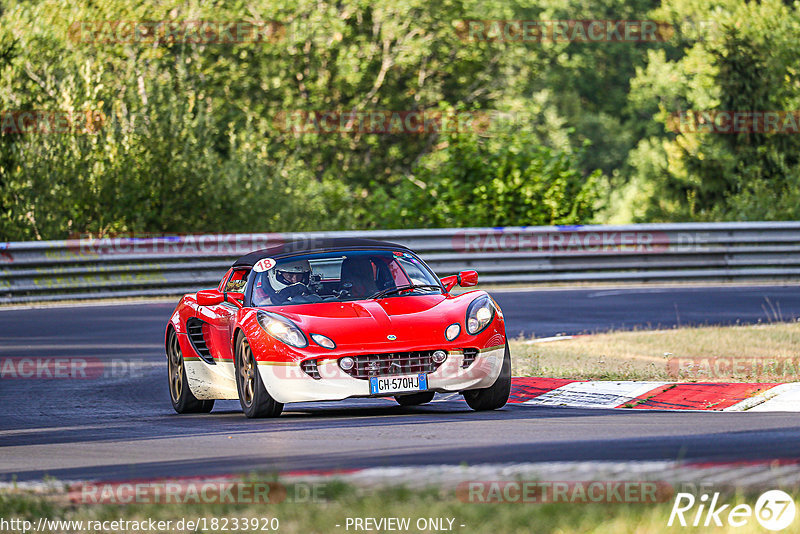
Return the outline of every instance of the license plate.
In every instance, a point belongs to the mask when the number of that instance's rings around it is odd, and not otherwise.
[[[422,391],[427,390],[427,375],[423,373],[416,375],[412,375],[393,377],[370,377],[370,394],[379,394],[414,391]]]

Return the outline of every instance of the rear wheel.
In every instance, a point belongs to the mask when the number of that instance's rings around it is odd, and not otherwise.
[[[503,362],[500,374],[493,385],[487,388],[464,391],[463,395],[467,403],[473,410],[480,411],[499,409],[505,405],[510,395],[511,381],[511,363],[510,352],[508,342],[506,342]]]
[[[249,418],[278,417],[282,412],[283,404],[276,401],[268,394],[262,382],[252,350],[245,336],[241,334],[238,339],[236,346],[235,366],[238,395],[243,412]]]
[[[215,400],[199,400],[194,396],[189,388],[182,352],[176,332],[171,327],[167,336],[166,351],[168,360],[169,388],[172,405],[177,413],[207,413],[211,411]]]
[[[402,406],[412,406],[424,404],[429,402],[435,397],[435,392],[424,392],[408,395],[395,396],[395,400]]]

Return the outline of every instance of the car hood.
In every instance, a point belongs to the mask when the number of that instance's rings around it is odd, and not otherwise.
[[[292,320],[307,334],[318,333],[329,337],[334,340],[339,348],[368,346],[387,343],[387,336],[396,336],[397,344],[414,343],[427,343],[437,340],[443,341],[444,331],[448,325],[454,322],[463,323],[465,310],[463,299],[446,295],[422,295],[347,302],[337,302],[263,308],[264,310],[278,313]]]

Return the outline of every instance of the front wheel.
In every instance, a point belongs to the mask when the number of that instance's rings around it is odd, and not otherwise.
[[[501,372],[493,385],[487,388],[464,391],[463,396],[470,408],[477,411],[493,410],[498,409],[504,406],[509,398],[511,386],[511,365],[510,350],[507,342],[506,342],[503,362]]]
[[[274,400],[266,390],[261,379],[252,350],[246,338],[243,334],[239,337],[236,347],[235,366],[237,387],[240,404],[245,415],[249,418],[279,417],[283,409],[283,404]]]
[[[209,413],[214,405],[214,400],[199,400],[194,396],[189,388],[182,352],[177,335],[174,329],[170,328],[167,339],[166,350],[168,362],[169,386],[171,402],[174,409],[177,413]]]
[[[408,395],[395,396],[395,400],[402,406],[414,406],[424,404],[429,402],[433,400],[436,392],[424,392]]]

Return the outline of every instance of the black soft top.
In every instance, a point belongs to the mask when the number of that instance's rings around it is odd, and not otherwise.
[[[408,248],[398,244],[377,240],[353,238],[320,238],[310,237],[306,239],[289,241],[272,247],[259,250],[246,254],[233,263],[233,267],[252,266],[261,259],[270,258],[278,259],[301,254],[325,252],[340,250],[363,250],[376,249],[406,251],[411,252]]]

